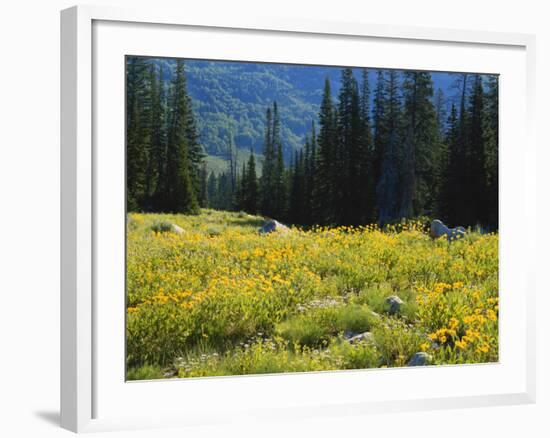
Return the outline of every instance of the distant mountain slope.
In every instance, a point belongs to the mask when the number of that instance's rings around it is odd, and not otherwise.
[[[300,149],[303,145],[306,133],[310,130],[312,120],[317,121],[325,77],[330,77],[333,96],[336,100],[339,87],[341,67],[334,67],[216,61],[188,60],[185,62],[189,94],[192,98],[201,140],[208,154],[222,157],[226,155],[228,140],[231,134],[238,149],[253,150],[257,153],[262,153],[264,132],[265,112],[268,105],[276,99],[279,106],[282,126],[282,135],[285,157],[288,160],[294,150]],[[451,75],[438,73],[433,75],[434,81],[434,88],[441,87],[447,96],[452,79]],[[163,65],[166,79],[170,79],[176,62],[170,59],[158,59],[157,63]],[[375,70],[370,71],[371,91],[375,84]],[[356,68],[356,77],[360,77],[360,70]]]

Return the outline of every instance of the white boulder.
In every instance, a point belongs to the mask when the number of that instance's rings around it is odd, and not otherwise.
[[[285,225],[275,220],[267,220],[263,225],[258,231],[261,234],[267,234],[275,232],[281,233],[285,233],[291,230]]]
[[[171,229],[172,232],[178,234],[182,234],[184,233],[184,229],[179,226],[175,224],[172,224]]]

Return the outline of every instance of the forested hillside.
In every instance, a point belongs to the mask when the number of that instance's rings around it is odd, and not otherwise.
[[[384,224],[404,218],[423,216],[440,217],[452,224],[479,225],[492,229],[498,228],[498,76],[467,73],[449,74],[411,71],[292,66],[135,58],[127,58],[127,189],[129,210],[196,213],[199,206],[227,210],[242,210],[305,226],[318,225],[361,225],[376,222]],[[217,160],[207,156],[207,151],[220,153],[227,169],[214,172],[207,166]],[[441,88],[435,88],[434,77],[453,86],[453,99],[447,98]]]
[[[201,141],[207,154],[226,158],[228,137],[232,136],[237,149],[247,151],[251,148],[258,153],[262,152],[263,144],[265,107],[275,101],[279,102],[281,118],[284,122],[281,128],[284,158],[287,162],[292,156],[293,152],[302,148],[304,139],[312,121],[317,119],[324,81],[328,77],[335,94],[340,90],[340,68],[331,67],[237,62],[186,60],[185,65],[189,94],[192,100]],[[452,100],[456,97],[455,79],[446,74],[434,73],[434,89],[440,88],[447,96],[445,104],[449,109]],[[164,79],[170,82],[175,70],[175,59],[155,59],[156,65],[162,66]],[[374,69],[370,73],[371,84],[376,82],[376,73]],[[360,76],[360,69],[354,69],[356,74]]]

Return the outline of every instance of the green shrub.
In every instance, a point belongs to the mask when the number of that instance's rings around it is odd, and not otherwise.
[[[156,221],[151,225],[150,229],[153,231],[158,233],[171,232],[173,229],[172,223],[165,221]]]
[[[327,357],[330,353],[322,353],[298,346],[290,350],[288,342],[280,338],[272,338],[266,339],[256,338],[238,347],[219,355],[215,353],[192,357],[187,357],[176,364],[179,370],[179,377],[197,377],[219,375],[265,374],[286,372],[317,371],[328,369],[337,369],[340,364],[337,357],[332,361]]]
[[[309,309],[302,313],[288,319],[277,326],[276,331],[277,333],[292,344],[296,343],[312,347],[327,345],[331,337],[338,334],[346,331],[356,333],[361,333],[367,331],[376,323],[376,319],[368,307],[359,305],[339,305]]]
[[[331,353],[336,356],[341,358],[341,369],[358,369],[371,368],[380,366],[380,355],[375,345],[369,342],[357,342],[352,344],[346,341],[341,341],[333,344],[330,348]]]
[[[162,370],[159,366],[147,365],[142,365],[144,366],[128,368],[126,376],[126,380],[130,381],[137,380],[149,380],[163,378],[163,374]]]
[[[386,297],[390,295],[395,295],[389,283],[380,283],[378,285],[363,289],[356,295],[352,297],[352,302],[354,303],[367,305],[374,311],[378,313],[383,313],[387,310],[385,300]]]
[[[382,364],[386,366],[405,366],[413,355],[420,350],[421,343],[426,342],[426,337],[419,331],[403,321],[395,318],[387,318],[384,323],[374,329],[373,333],[376,345],[381,358]]]

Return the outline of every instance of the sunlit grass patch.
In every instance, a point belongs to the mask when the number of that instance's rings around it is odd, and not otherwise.
[[[365,306],[355,305],[323,305],[323,301],[318,301],[319,305],[304,309],[303,313],[296,315],[285,320],[276,327],[276,332],[282,337],[287,340],[292,344],[297,343],[301,345],[314,346],[328,345],[331,338],[345,332],[351,332],[357,334],[368,331],[371,327],[377,323],[377,319],[369,308]]]
[[[180,359],[177,371],[180,376],[194,376],[324,370],[405,365],[416,352],[426,351],[436,364],[487,362],[498,360],[498,235],[471,232],[461,241],[432,240],[424,233],[422,224],[404,223],[381,230],[378,226],[299,229],[295,228],[284,234],[259,235],[258,230],[264,219],[249,214],[203,210],[200,215],[192,216],[165,214],[129,214],[127,230],[127,358],[129,379],[156,378]],[[346,338],[367,331],[373,334],[371,342],[350,343]],[[403,302],[395,312],[391,312],[386,301],[389,296],[398,296]],[[183,229],[184,233],[164,232],[159,224],[173,224]]]

